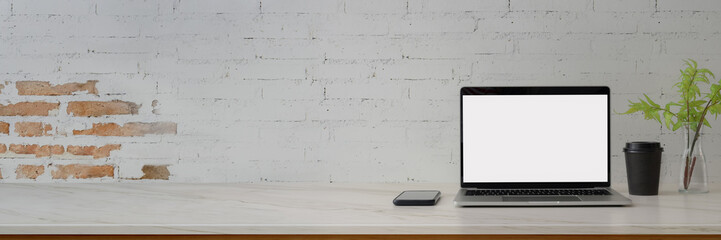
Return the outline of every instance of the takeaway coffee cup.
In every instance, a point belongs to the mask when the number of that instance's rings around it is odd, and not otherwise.
[[[629,193],[632,195],[658,195],[661,159],[661,155],[663,151],[659,142],[628,142],[624,148],[628,181]]]

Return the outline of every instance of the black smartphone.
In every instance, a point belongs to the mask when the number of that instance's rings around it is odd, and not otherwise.
[[[440,191],[434,190],[411,190],[407,191],[404,191],[396,197],[393,201],[394,205],[399,206],[431,206],[436,204],[439,200],[441,195]]]

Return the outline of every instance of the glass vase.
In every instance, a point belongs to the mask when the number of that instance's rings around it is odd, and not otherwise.
[[[683,125],[684,151],[681,158],[681,168],[679,192],[682,193],[708,193],[708,183],[706,161],[702,149],[703,135],[701,132],[703,128],[703,125],[699,126],[695,121],[694,123],[684,123]]]

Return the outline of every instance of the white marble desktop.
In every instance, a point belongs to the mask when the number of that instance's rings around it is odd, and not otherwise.
[[[221,184],[141,183],[65,184],[0,184],[0,234],[285,234],[290,233],[313,234],[520,234],[721,234],[721,185],[713,185],[711,194],[681,195],[671,186],[665,187],[660,196],[630,196],[635,204],[630,207],[458,208],[453,206],[453,199],[458,189],[458,184],[385,184],[299,183]],[[401,207],[392,205],[392,199],[401,191],[411,189],[435,189],[443,191],[442,198],[436,206],[422,207]],[[614,188],[626,194],[625,186],[617,184]]]

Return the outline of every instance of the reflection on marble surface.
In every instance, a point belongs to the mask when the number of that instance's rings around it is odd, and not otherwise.
[[[111,234],[124,233],[227,233],[407,233],[478,233],[495,234],[566,233],[609,234],[710,233],[721,234],[721,194],[717,185],[710,194],[692,195],[681,195],[673,191],[673,185],[658,196],[631,196],[634,203],[632,207],[459,208],[454,207],[452,201],[459,184],[377,184],[303,183],[223,184],[177,184],[169,183],[147,184],[116,183],[110,184],[4,184],[0,185],[0,233],[104,233]],[[413,189],[440,189],[443,194],[438,205],[427,207],[400,207],[392,205],[392,200],[400,191]],[[625,194],[624,186],[619,185],[616,189]]]

